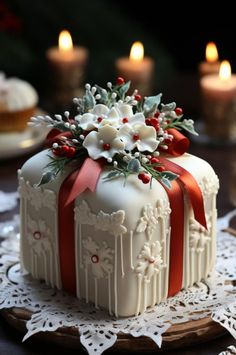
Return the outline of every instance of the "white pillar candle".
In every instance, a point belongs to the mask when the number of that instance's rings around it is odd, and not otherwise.
[[[199,73],[201,77],[210,74],[218,74],[219,72],[220,67],[220,63],[218,59],[218,51],[216,46],[214,42],[209,42],[206,47],[205,54],[206,60],[200,63],[199,66]]]
[[[154,63],[153,59],[144,55],[144,50],[143,46],[141,42],[135,42],[131,48],[129,59],[128,57],[124,57],[117,59],[115,64],[117,75],[123,77],[126,81],[131,80],[132,84],[132,89],[138,89],[140,94],[144,96],[150,95],[152,90],[152,80],[154,69]]]

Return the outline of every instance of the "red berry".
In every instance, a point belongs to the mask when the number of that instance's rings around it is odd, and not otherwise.
[[[179,116],[183,114],[183,112],[182,108],[177,107],[175,110],[175,113]]]
[[[155,118],[158,118],[160,114],[160,112],[158,110],[154,115]]]
[[[165,168],[162,166],[155,166],[154,169],[155,170],[159,172],[161,172],[165,171]]]
[[[152,125],[151,122],[151,118],[147,118],[145,121],[145,122],[147,126],[151,126]]]
[[[76,152],[76,149],[73,147],[69,147],[69,149],[67,153],[66,152],[66,157],[69,158],[75,157],[74,156]]]
[[[145,184],[148,184],[149,183],[151,179],[150,176],[145,174],[146,175],[142,178],[142,182]]]
[[[98,117],[97,120],[98,123],[102,122],[103,118],[102,117]]]
[[[63,145],[61,148],[62,152],[66,154],[68,153],[69,149],[70,149],[68,145]]]
[[[142,95],[136,94],[134,97],[136,101],[141,101],[142,97],[140,96]]]
[[[159,163],[159,159],[155,157],[152,157],[150,160],[151,164]]]
[[[142,172],[138,174],[138,179],[143,180],[144,176],[145,176],[147,175],[143,172]]]
[[[106,150],[110,150],[110,144],[106,143],[103,144],[103,149]]]
[[[138,134],[134,134],[133,136],[133,140],[136,141],[138,141],[140,138]]]
[[[158,118],[151,118],[151,125],[155,127],[158,125],[159,125],[159,123],[157,119]]]
[[[117,77],[116,82],[117,85],[123,85],[125,81],[124,78],[120,77]]]
[[[55,156],[61,156],[62,154],[61,148],[60,147],[58,148],[52,150],[52,151]]]
[[[128,123],[129,121],[130,120],[126,117],[122,119],[123,124],[124,123]]]

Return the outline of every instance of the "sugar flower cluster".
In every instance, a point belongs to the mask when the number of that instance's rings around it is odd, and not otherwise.
[[[59,131],[50,147],[52,152],[51,161],[47,167],[42,179],[41,184],[49,181],[64,169],[65,165],[74,162],[78,162],[88,157],[94,160],[103,159],[112,168],[107,177],[108,179],[123,175],[126,179],[129,174],[136,174],[143,183],[150,183],[152,178],[161,179],[169,188],[170,182],[176,175],[166,171],[159,161],[158,156],[167,150],[173,139],[173,135],[169,131],[170,127],[180,130],[184,129],[194,134],[193,120],[182,119],[183,113],[182,109],[177,107],[174,102],[165,105],[161,103],[161,94],[154,96],[142,98],[136,89],[131,95],[127,95],[130,88],[130,82],[125,82],[123,78],[117,78],[116,85],[108,82],[106,89],[96,85],[85,84],[85,95],[81,98],[75,98],[74,102],[77,107],[78,114],[73,118],[67,110],[63,116],[58,114],[53,117],[49,116],[42,116],[32,117],[28,125],[37,126],[45,125]]]

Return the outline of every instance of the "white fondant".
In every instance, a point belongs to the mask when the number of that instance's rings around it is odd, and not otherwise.
[[[124,187],[122,176],[106,182],[103,178],[109,173],[109,168],[104,168],[94,193],[87,191],[81,194],[75,201],[75,228],[77,296],[92,302],[97,306],[108,309],[110,314],[117,316],[128,316],[137,314],[167,298],[169,282],[169,264],[171,227],[170,222],[170,210],[168,196],[166,192],[159,182],[153,181],[151,190],[149,185],[142,184],[135,174],[129,176]],[[171,160],[188,170],[195,178],[202,189],[206,213],[208,217],[209,228],[207,232],[202,230],[194,219],[187,198],[185,204],[185,225],[183,275],[182,287],[186,288],[201,279],[206,277],[214,266],[216,253],[215,241],[216,217],[215,197],[218,187],[218,180],[213,170],[208,163],[196,157],[186,154]],[[27,215],[35,220],[42,219],[52,232],[53,236],[57,241],[57,196],[62,182],[74,167],[68,167],[65,172],[53,181],[40,188],[33,187],[40,179],[43,167],[50,162],[47,150],[38,154],[26,162],[22,169],[20,182],[21,200],[21,217],[23,224],[21,231],[21,243],[23,264],[26,269],[32,273],[29,251],[30,246],[26,237]],[[142,252],[147,246],[151,249],[151,245],[155,245],[159,251],[158,255],[148,252],[151,264],[154,256],[154,264],[160,266],[158,274],[154,267],[145,267],[147,263]],[[42,278],[51,283],[50,276],[45,274],[45,261],[42,257],[38,270],[34,271]],[[54,240],[55,256],[59,264],[53,264],[60,276],[58,248]],[[46,205],[40,196],[44,196],[46,190],[47,196],[51,191],[50,202]],[[94,255],[100,256],[103,263],[99,265],[96,258],[90,259]],[[46,254],[48,266],[50,264],[49,255]],[[106,258],[102,256],[103,252],[109,254]],[[138,262],[140,272],[136,273]],[[55,275],[54,285],[58,286]],[[205,177],[212,182],[207,184]],[[137,259],[140,254],[144,258]],[[96,254],[91,255],[94,249]]]

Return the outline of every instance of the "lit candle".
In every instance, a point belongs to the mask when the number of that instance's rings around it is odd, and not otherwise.
[[[236,75],[231,75],[231,67],[229,61],[223,61],[220,66],[219,74],[213,74],[205,76],[200,80],[203,100],[203,113],[205,117],[208,134],[218,138],[228,138],[231,140],[236,140]]]
[[[209,74],[219,73],[220,63],[218,60],[218,51],[216,46],[214,42],[209,42],[206,47],[205,53],[206,59],[206,61],[200,63],[199,68],[199,72],[201,77]]]
[[[69,32],[64,30],[60,33],[58,43],[58,47],[52,47],[47,50],[46,55],[52,74],[52,86],[54,90],[53,94],[56,102],[62,105],[66,105],[70,102],[73,97],[78,95],[78,91],[83,81],[84,74],[85,68],[87,61],[88,55],[88,51],[85,47],[73,46],[72,38]]]
[[[132,89],[138,89],[140,94],[144,96],[150,95],[152,90],[152,80],[154,68],[154,61],[150,57],[144,56],[144,48],[142,42],[136,42],[132,45],[129,58],[127,57],[123,57],[118,59],[115,64],[116,68],[117,75],[123,77],[126,81],[131,79],[132,85]]]

